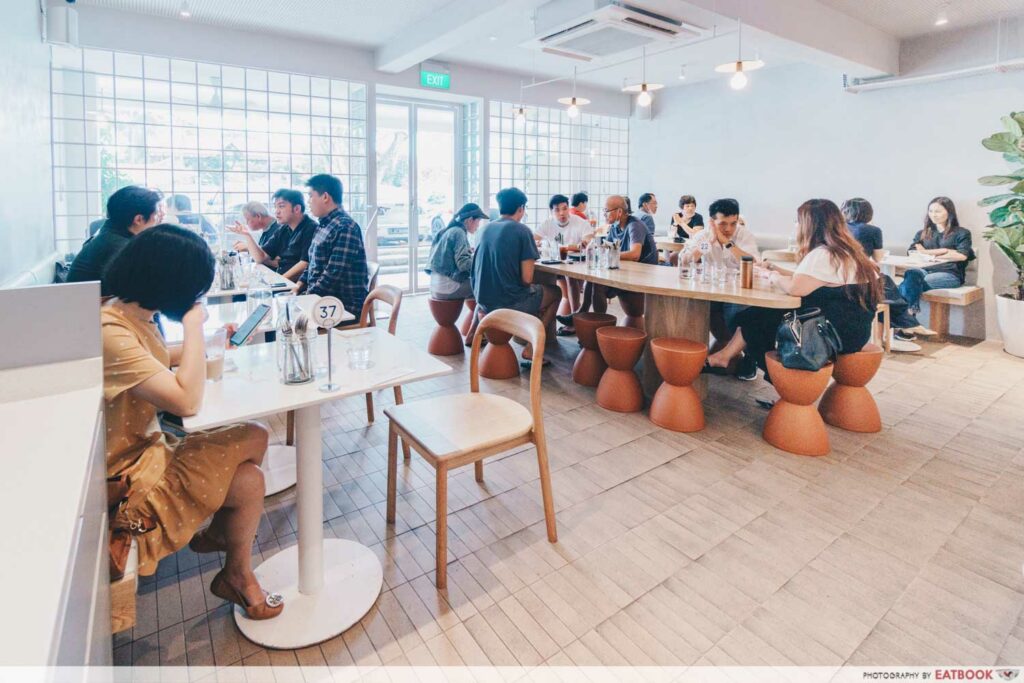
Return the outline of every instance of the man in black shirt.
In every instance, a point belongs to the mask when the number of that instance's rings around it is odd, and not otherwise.
[[[280,189],[274,195],[275,215],[279,227],[268,239],[257,244],[250,230],[237,222],[229,229],[242,237],[248,250],[255,261],[272,268],[289,280],[296,282],[308,266],[310,244],[317,229],[317,223],[305,215],[305,203],[302,193],[294,190]]]
[[[107,220],[93,237],[89,238],[73,261],[68,272],[67,282],[102,281],[102,276],[107,267],[135,235],[162,222],[164,217],[162,198],[159,192],[136,186],[125,186],[111,195],[107,203]],[[101,284],[101,294],[108,295],[105,287]]]

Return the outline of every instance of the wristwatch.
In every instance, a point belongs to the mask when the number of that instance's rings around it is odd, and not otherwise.
[[[734,242],[730,240],[722,247],[727,250],[733,248],[734,244]]]

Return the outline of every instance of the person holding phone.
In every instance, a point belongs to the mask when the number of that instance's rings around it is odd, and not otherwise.
[[[678,204],[680,211],[672,214],[670,229],[670,234],[674,241],[678,243],[684,242],[690,237],[694,235],[704,227],[704,220],[701,214],[697,213],[697,201],[693,195],[681,195]]]
[[[112,528],[129,530],[138,541],[140,575],[153,575],[159,560],[187,545],[197,553],[225,552],[227,560],[210,585],[211,594],[243,607],[249,619],[268,619],[279,615],[284,606],[280,595],[264,593],[251,567],[252,544],[263,508],[264,480],[259,467],[267,447],[268,431],[257,423],[244,423],[193,433],[179,439],[160,430],[156,411],[166,411],[181,416],[192,416],[201,408],[206,381],[204,322],[207,314],[200,302],[214,279],[214,257],[201,237],[181,227],[164,224],[150,229],[133,239],[109,266],[105,279],[112,296],[101,308],[101,327],[104,364],[104,397],[107,475],[126,484],[127,492],[113,513]],[[155,323],[157,312],[184,326],[183,344],[169,350]],[[208,528],[197,532],[202,523],[212,515]]]

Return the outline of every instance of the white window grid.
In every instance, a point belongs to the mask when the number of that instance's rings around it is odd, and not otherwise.
[[[103,218],[107,196],[120,187],[133,183],[190,198],[193,212],[201,214],[223,235],[223,226],[239,219],[240,206],[254,199],[270,205],[272,193],[281,188],[303,189],[304,182],[315,173],[330,173],[340,178],[345,190],[344,205],[358,223],[366,225],[367,183],[366,83],[110,50],[53,46],[51,64],[52,136],[55,234],[60,250],[75,252],[87,236],[90,222]]]
[[[492,207],[497,205],[495,195],[502,187],[517,186],[527,194],[528,202],[525,223],[534,229],[549,215],[548,202],[553,194],[563,194],[569,197],[580,191],[588,193],[591,211],[599,212],[609,194],[626,194],[628,186],[628,118],[582,113],[575,119],[569,117],[564,108],[525,106],[526,122],[517,122],[514,117],[519,105],[509,102],[491,102],[489,126],[489,178]]]
[[[466,202],[482,203],[481,174],[481,127],[480,104],[471,101],[462,107],[463,121],[462,127],[464,140],[463,149],[463,171],[462,176],[463,188],[463,196]]]

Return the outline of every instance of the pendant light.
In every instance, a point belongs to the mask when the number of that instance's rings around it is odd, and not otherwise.
[[[514,118],[515,123],[521,125],[525,123],[526,119],[526,115],[523,102],[524,102],[523,95],[524,90],[522,80],[520,81],[520,92],[519,105]]]
[[[566,112],[569,118],[574,119],[578,117],[580,113],[579,107],[590,103],[589,99],[576,96],[576,67],[574,67],[572,83],[572,97],[567,97],[559,98],[558,102],[567,106]]]
[[[632,85],[625,86],[622,92],[638,93],[637,100],[638,106],[647,107],[652,103],[652,99],[651,92],[663,88],[664,84],[652,83],[648,83],[646,79],[646,64],[645,47],[642,47],[642,76],[641,83]]]
[[[747,76],[747,72],[762,68],[765,64],[761,59],[749,60],[743,60],[742,55],[742,21],[738,19],[738,50],[736,62],[727,62],[716,67],[715,71],[719,73],[730,73],[734,74],[730,80],[730,86],[735,90],[741,90],[745,88],[749,80]]]

